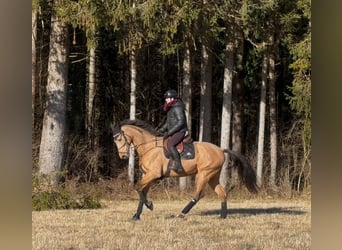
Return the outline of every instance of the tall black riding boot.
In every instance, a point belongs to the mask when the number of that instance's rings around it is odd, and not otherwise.
[[[172,155],[173,161],[171,165],[170,163],[170,169],[174,170],[178,172],[178,171],[182,171],[183,170],[180,158],[180,156],[176,148],[171,146],[170,149]]]

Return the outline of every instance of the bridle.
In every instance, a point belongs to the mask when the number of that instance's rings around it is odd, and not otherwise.
[[[119,153],[125,152],[120,150],[125,147],[127,151],[124,153],[128,153],[129,151],[130,146],[132,143],[136,151],[140,146],[148,144],[154,141],[157,146],[157,141],[162,140],[156,136],[155,136],[153,140],[149,141],[136,145],[134,145],[132,141],[132,136],[125,134],[122,130],[114,135],[113,134],[114,142],[118,136],[123,136],[125,143],[121,146],[118,149],[118,153]],[[147,153],[149,151],[148,149]]]
[[[121,145],[119,149],[118,147],[118,150],[119,154],[121,152],[125,152],[123,151],[119,151],[124,147],[126,147],[127,151],[126,150],[127,154],[129,151],[130,143],[129,143],[127,138],[128,136],[131,140],[130,140],[132,143],[132,140],[131,136],[127,135],[122,131],[120,131],[120,132],[114,135],[113,136],[115,142],[117,137],[118,138],[119,136],[123,136],[123,137],[125,141],[125,142],[122,146]]]

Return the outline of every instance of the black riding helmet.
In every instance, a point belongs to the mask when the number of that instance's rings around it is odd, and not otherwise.
[[[178,94],[176,90],[170,89],[172,90],[167,90],[164,95],[164,98],[178,98]]]

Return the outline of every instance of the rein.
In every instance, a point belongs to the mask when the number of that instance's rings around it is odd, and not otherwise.
[[[126,134],[122,131],[119,132],[119,133],[112,137],[116,138],[115,137],[119,136],[117,135],[121,135],[123,136],[125,140],[125,144],[121,146],[118,150],[120,153],[120,149],[121,149],[126,146],[129,148],[129,145],[127,137],[130,139],[131,143],[135,149],[136,150],[141,146],[154,142],[155,142],[155,146],[157,147],[157,142],[163,139],[161,139],[156,136],[154,136],[154,139],[140,144],[136,145],[133,143],[132,136],[130,136]],[[146,153],[153,149],[152,147],[151,149],[145,152]]]
[[[118,133],[113,136],[114,140],[116,140],[114,139],[120,135],[121,135],[123,136],[125,140],[125,144],[123,144],[119,149],[118,147],[118,152],[122,152],[120,150],[124,147],[126,146],[127,148],[127,150],[129,150],[129,146],[130,144],[128,142],[126,135],[121,131]]]
[[[133,144],[135,148],[136,149],[141,146],[144,145],[148,144],[152,142],[155,142],[156,147],[157,146],[157,142],[161,140],[163,140],[159,138],[159,140],[157,136],[155,136],[154,139],[140,144],[139,145],[135,145]]]

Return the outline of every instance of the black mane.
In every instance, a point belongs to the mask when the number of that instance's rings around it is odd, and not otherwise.
[[[144,121],[138,119],[134,120],[127,119],[122,121],[121,121],[119,125],[120,128],[125,125],[131,125],[136,126],[143,129],[147,131],[153,135],[157,136],[161,136],[162,134],[160,133],[149,124]]]

